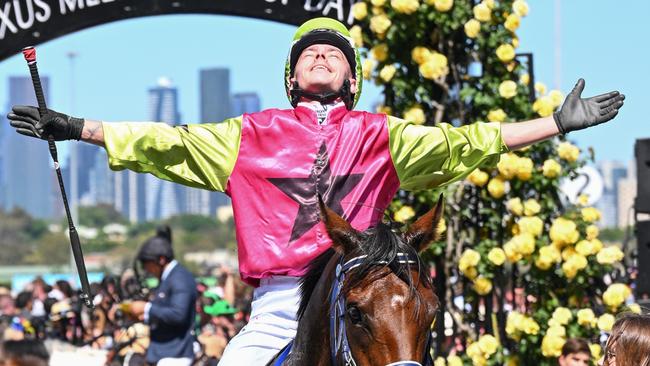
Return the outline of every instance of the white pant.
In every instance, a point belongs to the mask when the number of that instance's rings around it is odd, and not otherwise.
[[[254,290],[251,314],[249,323],[229,342],[220,361],[218,366],[238,366],[242,365],[251,366],[265,365],[291,340],[295,337],[297,326],[296,314],[299,306],[300,296],[299,277],[275,276],[260,280],[260,286]]]
[[[164,358],[162,359],[161,359],[157,362],[156,366],[189,366],[191,365],[193,360],[190,358]]]

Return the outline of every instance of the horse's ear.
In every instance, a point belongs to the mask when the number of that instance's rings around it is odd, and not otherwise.
[[[321,218],[325,225],[327,231],[333,243],[332,246],[338,253],[343,254],[350,252],[358,246],[358,231],[353,228],[347,221],[325,205],[320,194],[318,196]]]
[[[435,207],[421,217],[414,223],[410,225],[404,237],[407,244],[413,247],[416,251],[421,252],[425,250],[433,240],[439,239],[438,226],[444,210],[444,204],[443,195],[441,194]]]

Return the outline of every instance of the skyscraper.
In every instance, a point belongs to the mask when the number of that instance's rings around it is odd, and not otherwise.
[[[146,175],[146,219],[151,220],[165,218],[179,214],[184,211],[185,192],[186,188],[180,185],[159,179],[151,175]],[[173,126],[177,125],[180,121],[180,115],[178,109],[178,92],[169,79],[163,77],[158,80],[158,86],[153,88],[149,89],[149,118],[154,121],[167,123]]]
[[[258,94],[253,92],[246,92],[244,93],[235,93],[232,97],[232,101],[231,108],[232,116],[239,116],[245,113],[251,113],[260,111],[260,99]]]
[[[598,169],[603,177],[604,181],[604,190],[602,198],[597,202],[596,206],[602,213],[602,218],[599,224],[604,227],[616,227],[619,223],[626,213],[619,211],[619,191],[618,186],[620,181],[628,176],[628,171],[625,165],[616,161],[609,161],[605,160],[598,163]]]
[[[2,204],[7,211],[16,207],[21,208],[34,217],[41,218],[52,218],[53,187],[52,182],[53,171],[47,143],[41,140],[26,137],[16,133],[2,115],[2,141],[0,148],[3,157],[2,164],[2,177],[3,195]],[[8,110],[13,105],[36,105],[34,90],[30,77],[9,77],[9,97]],[[49,95],[49,77],[43,76],[41,81],[46,99]]]
[[[231,109],[230,86],[230,80],[229,69],[225,68],[212,68],[200,70],[200,118],[203,123],[210,122],[216,123],[221,122],[228,118],[233,116]],[[215,215],[217,207],[230,204],[228,197],[223,193],[204,190],[188,189],[187,194],[187,204],[188,212],[192,213],[208,215]]]

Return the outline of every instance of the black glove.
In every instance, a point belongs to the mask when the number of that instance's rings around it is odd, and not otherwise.
[[[13,106],[12,111],[6,116],[10,121],[10,125],[15,128],[18,133],[28,136],[47,140],[49,135],[52,135],[56,141],[70,140],[72,139],[79,140],[84,126],[84,119],[73,117],[48,109],[45,115],[41,118],[37,107],[27,106]]]
[[[581,94],[585,86],[585,82],[583,78],[579,79],[574,88],[567,96],[565,101],[560,110],[554,113],[553,116],[559,130],[563,134],[577,130],[583,129],[606,122],[614,118],[624,103],[625,96],[617,91],[610,92],[586,99],[581,99]]]

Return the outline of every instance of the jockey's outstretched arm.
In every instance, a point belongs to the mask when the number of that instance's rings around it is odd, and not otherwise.
[[[615,117],[624,103],[625,96],[617,91],[611,92],[588,98],[580,98],[586,82],[580,78],[575,87],[568,95],[560,110],[556,112],[551,116],[518,123],[503,123],[501,129],[503,141],[511,150],[520,148],[555,136],[559,134],[565,134],[572,131],[579,130],[607,122]]]

